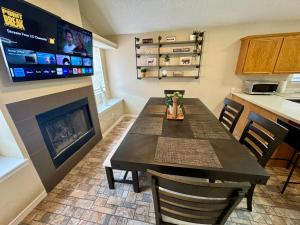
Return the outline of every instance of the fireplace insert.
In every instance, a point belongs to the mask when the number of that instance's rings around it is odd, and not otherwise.
[[[91,138],[95,135],[95,131],[93,127],[92,121],[87,98],[82,99],[49,111],[36,116],[42,134],[52,160],[55,167],[59,167],[62,163],[70,157],[84,145]]]

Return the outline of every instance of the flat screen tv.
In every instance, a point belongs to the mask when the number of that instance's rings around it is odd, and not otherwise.
[[[84,29],[67,22],[63,20],[59,17],[35,6],[20,0],[0,0],[0,7],[1,11],[0,20],[0,43],[1,49],[11,80],[15,82],[37,80],[88,76],[93,75],[93,50],[92,33]]]

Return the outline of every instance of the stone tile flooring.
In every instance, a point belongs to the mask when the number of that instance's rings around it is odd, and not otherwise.
[[[94,225],[98,224],[115,225],[146,225],[155,223],[154,212],[151,193],[147,183],[147,179],[145,174],[141,175],[140,182],[143,191],[137,194],[133,192],[132,186],[127,184],[116,184],[116,190],[110,190],[107,184],[105,171],[102,167],[102,163],[114,145],[129,125],[134,119],[127,117],[122,120],[104,139],[87,154],[85,158],[74,167],[70,172],[48,195],[26,218],[21,224],[24,225],[43,225],[47,224],[58,225]],[[253,211],[251,213],[246,210],[246,203],[244,200],[232,214],[226,224],[231,225],[241,224],[258,225],[270,224],[281,225],[300,225],[300,185],[290,185],[287,189],[284,195],[279,194],[282,183],[286,178],[288,171],[280,168],[266,168],[271,175],[271,178],[266,186],[257,186],[255,192]],[[115,175],[121,177],[124,172],[116,171]],[[299,173],[293,177],[300,179]]]

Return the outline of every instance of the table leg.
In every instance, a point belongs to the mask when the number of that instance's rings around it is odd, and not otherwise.
[[[132,175],[133,187],[135,193],[139,193],[140,192],[139,187],[139,186],[138,171],[132,171]]]
[[[247,194],[247,208],[251,213],[252,211],[252,206],[253,198],[254,190],[256,185],[254,184],[252,184]]]
[[[111,167],[105,167],[106,173],[108,184],[110,189],[114,189],[115,188],[114,184],[114,180],[113,171]]]

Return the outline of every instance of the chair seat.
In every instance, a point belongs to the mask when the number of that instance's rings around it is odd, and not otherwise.
[[[104,166],[102,167],[111,167],[111,159],[114,154],[120,145],[127,134],[132,126],[134,122],[132,122],[128,127],[124,133],[120,138],[113,148],[104,161],[102,165]]]

